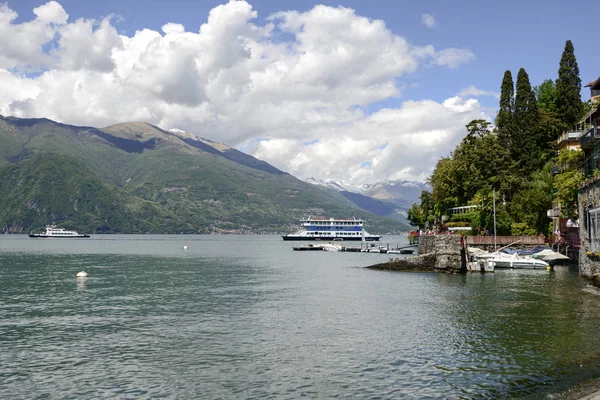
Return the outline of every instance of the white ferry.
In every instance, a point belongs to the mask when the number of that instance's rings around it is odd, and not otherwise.
[[[75,231],[70,231],[63,228],[58,228],[53,225],[46,225],[46,233],[33,233],[29,234],[29,237],[36,238],[89,238],[89,235],[85,234],[81,234]]]
[[[310,240],[351,241],[379,241],[382,236],[376,235],[371,235],[363,229],[363,225],[364,221],[360,219],[336,219],[332,218],[328,219],[314,219],[310,217],[301,221],[302,229],[292,234],[282,236],[283,240],[289,241],[294,240]]]

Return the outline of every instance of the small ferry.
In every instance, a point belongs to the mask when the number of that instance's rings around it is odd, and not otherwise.
[[[70,231],[63,228],[58,228],[53,225],[46,225],[46,233],[33,233],[29,234],[29,237],[36,238],[89,238],[89,235],[85,234],[81,234],[75,231]]]
[[[318,240],[341,241],[380,241],[381,235],[371,235],[363,229],[364,220],[360,219],[336,219],[332,218],[326,219],[309,218],[301,220],[302,229],[294,233],[282,236],[283,240],[287,241],[298,240]]]

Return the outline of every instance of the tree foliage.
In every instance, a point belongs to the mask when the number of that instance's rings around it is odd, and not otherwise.
[[[558,78],[556,81],[556,101],[558,112],[565,129],[572,129],[582,116],[583,109],[580,92],[581,90],[581,80],[579,76],[579,69],[574,52],[574,48],[571,41],[567,40],[561,57],[558,74]]]
[[[559,199],[564,217],[574,217],[577,213],[576,205],[578,190],[583,179],[581,168],[583,155],[582,151],[564,150],[557,157],[556,140],[568,124],[573,125],[581,116],[583,108],[580,98],[581,81],[571,42],[567,40],[556,84],[548,79],[532,89],[527,72],[522,67],[518,72],[515,88],[510,70],[505,72],[502,82],[499,109],[495,121],[495,129],[491,132],[489,122],[482,120],[471,121],[467,126],[466,135],[450,156],[439,160],[429,180],[432,187],[432,199],[435,205],[427,207],[439,213],[450,207],[469,205],[478,205],[477,211],[472,211],[468,217],[472,227],[480,232],[491,232],[493,228],[493,199],[496,198],[496,230],[499,235],[528,235],[548,232],[550,220],[547,216],[547,211],[552,205],[553,196]]]
[[[535,95],[531,87],[527,72],[521,67],[517,76],[514,115],[515,124],[517,128],[517,139],[518,145],[514,146],[514,150],[511,157],[518,162],[518,169],[516,172],[521,176],[527,175],[532,171],[540,168],[545,161],[543,155],[540,151],[545,145],[543,135],[540,128],[540,116]]]
[[[557,93],[556,88],[554,82],[550,79],[545,79],[543,83],[533,88],[537,101],[538,108],[540,111],[544,111],[552,113],[558,113],[557,100]]]
[[[555,181],[554,185],[556,189],[556,195],[560,202],[561,206],[561,212],[564,217],[572,218],[577,216],[577,206],[576,206],[578,191],[581,186],[583,179],[583,173],[581,169],[581,165],[583,161],[584,156],[582,151],[574,150],[563,150],[558,156],[555,167],[561,172],[555,176]]]
[[[420,198],[421,205],[413,203],[412,207],[408,210],[407,217],[411,225],[416,226],[420,228],[431,227],[434,221],[435,216],[434,207],[434,202],[431,193],[428,191],[422,191]]]

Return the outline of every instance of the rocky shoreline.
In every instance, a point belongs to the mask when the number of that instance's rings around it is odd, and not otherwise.
[[[365,268],[376,270],[393,271],[412,271],[431,272],[435,271],[436,255],[433,253],[403,258],[390,259],[388,262],[372,265]]]
[[[424,236],[420,238],[418,255],[412,257],[391,259],[387,262],[373,265],[366,268],[375,270],[398,271],[444,272],[449,273],[455,273],[465,270],[465,260],[463,260],[463,255],[461,237],[453,235],[434,235],[430,236]]]

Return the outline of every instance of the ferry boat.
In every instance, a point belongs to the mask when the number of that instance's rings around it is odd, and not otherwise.
[[[326,219],[318,219],[310,218],[301,220],[302,229],[294,233],[282,236],[283,240],[287,241],[298,240],[319,240],[342,241],[380,241],[381,235],[371,235],[363,229],[364,220],[360,219],[336,219],[332,218]]]
[[[75,231],[70,231],[63,228],[58,228],[53,225],[46,225],[46,233],[33,233],[29,234],[29,237],[36,238],[89,238],[89,235],[85,234],[81,234]]]

